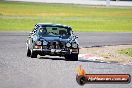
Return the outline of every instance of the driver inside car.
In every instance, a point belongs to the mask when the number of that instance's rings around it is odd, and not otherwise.
[[[40,28],[39,33],[40,35],[44,35],[48,34],[46,28]]]

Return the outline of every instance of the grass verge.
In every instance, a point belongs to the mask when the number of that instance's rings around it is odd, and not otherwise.
[[[128,55],[132,57],[132,48],[127,48],[129,49],[124,49],[119,51],[119,53]]]
[[[69,25],[73,27],[74,31],[89,32],[132,32],[132,8],[115,8],[95,7],[91,7],[86,5],[82,5],[62,4],[55,4],[41,3],[37,3],[19,2],[0,2],[0,31],[31,31],[36,23],[44,22],[49,23],[62,24]]]

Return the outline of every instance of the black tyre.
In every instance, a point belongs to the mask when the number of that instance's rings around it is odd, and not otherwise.
[[[74,61],[78,61],[78,54],[71,54],[71,60]]]
[[[33,58],[37,58],[37,54],[34,50],[33,52],[32,50],[31,55],[30,57]]]
[[[30,57],[31,56],[31,52],[29,48],[27,50],[27,57]]]
[[[65,58],[67,60],[74,61],[78,61],[78,54],[69,54],[71,55],[66,55]]]

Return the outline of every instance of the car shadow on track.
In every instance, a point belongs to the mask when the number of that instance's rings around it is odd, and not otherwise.
[[[106,62],[95,61],[85,60],[79,60],[77,61],[84,62],[89,62],[100,63],[108,63]]]
[[[71,60],[67,60],[63,57],[53,56],[41,56],[37,58],[40,59],[44,59],[55,60],[68,61],[73,61]]]
[[[44,59],[57,60],[62,60],[66,61],[65,58],[61,57],[57,57],[45,56],[41,57],[43,56],[39,57],[38,59]]]
[[[67,60],[63,57],[60,57],[56,56],[58,57],[54,56],[39,56],[38,59],[43,59],[56,60],[66,61],[70,61],[71,60]],[[107,63],[108,65],[109,62],[101,61],[96,61],[84,60],[79,59],[79,60],[75,62],[84,62],[89,63],[87,62],[100,63]],[[111,62],[112,63],[118,63],[116,62]]]
[[[118,62],[112,62],[100,61],[96,61],[84,60],[79,60],[77,61],[84,62],[91,62],[96,63],[100,63],[113,64],[118,64]]]

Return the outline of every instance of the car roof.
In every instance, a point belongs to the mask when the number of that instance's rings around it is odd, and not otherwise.
[[[56,24],[48,23],[38,23],[35,25],[39,25],[40,27],[49,26],[62,27],[71,28],[71,26],[64,25],[60,24]]]

